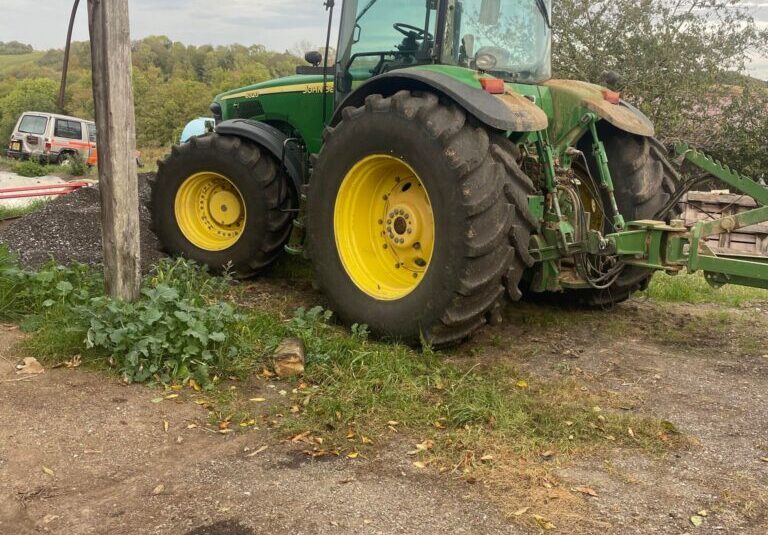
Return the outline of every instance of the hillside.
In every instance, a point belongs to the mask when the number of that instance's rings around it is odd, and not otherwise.
[[[36,51],[36,52],[26,54],[10,55],[0,55],[0,74],[4,74],[7,70],[28,64],[32,64],[34,63],[44,56],[45,52]]]
[[[295,67],[304,61],[290,53],[269,51],[261,45],[193,46],[173,41],[163,36],[152,36],[134,42],[132,47],[138,143],[143,147],[166,146],[178,137],[183,127],[190,118],[207,114],[209,104],[215,95],[225,90],[295,73]],[[76,41],[72,46],[65,106],[62,111],[56,104],[63,60],[63,50],[55,49],[15,55],[0,55],[0,146],[7,139],[20,113],[29,109],[66,113],[85,118],[93,118],[89,43]]]

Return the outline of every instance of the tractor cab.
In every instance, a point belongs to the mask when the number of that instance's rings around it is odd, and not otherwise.
[[[435,64],[459,66],[486,73],[510,82],[536,84],[549,79],[551,74],[551,51],[550,0],[427,0],[423,1],[401,0],[346,0],[343,5],[336,71],[337,91],[348,94],[360,81],[401,68]]]

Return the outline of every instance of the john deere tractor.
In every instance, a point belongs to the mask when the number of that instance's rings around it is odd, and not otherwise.
[[[486,323],[499,321],[502,302],[545,291],[561,300],[599,306],[620,302],[647,283],[652,271],[704,270],[709,282],[768,286],[768,264],[758,259],[716,257],[702,238],[768,219],[767,207],[689,229],[673,218],[681,195],[690,187],[671,166],[648,118],[611,90],[585,82],[551,79],[551,0],[345,0],[342,5],[336,61],[313,52],[295,75],[229,91],[217,97],[211,107],[216,119],[215,132],[190,139],[161,162],[152,194],[154,228],[169,253],[188,257],[218,270],[228,267],[241,277],[254,276],[285,252],[308,255],[332,309],[346,322],[364,324],[383,337],[441,345],[462,341]],[[768,189],[684,146],[679,156],[766,205]],[[327,0],[329,37],[335,5]]]

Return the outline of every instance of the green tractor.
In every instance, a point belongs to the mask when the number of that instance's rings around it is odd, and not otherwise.
[[[443,345],[463,341],[485,324],[499,321],[502,302],[519,300],[524,293],[548,293],[561,301],[602,307],[621,301],[646,284],[654,270],[704,269],[713,284],[735,283],[766,287],[768,265],[762,261],[715,257],[700,238],[768,218],[763,208],[722,227],[687,229],[672,219],[681,196],[693,183],[684,183],[669,163],[649,119],[611,90],[585,82],[551,79],[551,0],[347,0],[342,3],[337,55],[333,66],[317,52],[306,54],[307,66],[297,67],[297,74],[220,94],[211,106],[217,122],[215,131],[175,148],[160,165],[152,194],[153,226],[168,253],[187,257],[218,270],[227,267],[243,278],[255,275],[274,262],[283,251],[308,256],[331,308],[346,322],[364,324],[381,337]],[[694,164],[767,204],[768,190],[686,147],[680,153]],[[335,2],[327,0],[329,41]]]

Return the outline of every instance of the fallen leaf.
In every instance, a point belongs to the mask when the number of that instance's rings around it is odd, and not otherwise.
[[[545,458],[550,458],[554,456],[555,454],[555,452],[551,450],[547,450],[540,455]]]
[[[162,493],[165,489],[164,484],[159,484],[153,489],[152,494],[154,495],[158,495]]]
[[[479,459],[482,461],[485,462],[489,462],[493,460],[494,458],[494,456],[489,454],[490,455],[485,455]]]
[[[186,426],[187,429],[193,429],[198,427],[198,425],[194,423],[191,423]]]
[[[629,436],[635,440],[638,440],[635,435],[634,432],[631,427],[629,429],[628,427],[628,432]]]
[[[264,451],[269,447],[265,445],[263,446],[262,446],[253,452],[250,453],[246,456],[248,457],[252,457]]]
[[[54,476],[54,471],[51,469],[45,466],[42,466],[42,469],[44,473],[52,477]]]
[[[209,405],[210,402],[207,400],[201,399],[197,399],[199,400],[195,400],[194,403],[202,406]],[[162,398],[161,399],[162,401]]]
[[[347,457],[351,459],[354,459],[358,458],[359,454],[358,452],[351,452],[347,454]]]
[[[531,507],[524,507],[512,513],[514,517],[515,516],[521,516],[531,509],[529,508]]]
[[[579,487],[575,487],[571,490],[594,497],[598,497],[598,496],[597,492],[593,489],[589,487],[585,486],[577,486]]]
[[[439,421],[435,421],[433,425],[434,425],[434,427],[438,429],[443,430],[445,429],[445,425],[441,422]]]
[[[167,395],[165,397],[166,400],[174,399],[179,397],[179,394],[175,393]]]
[[[426,464],[422,462],[418,461],[413,463],[413,466],[419,469],[423,469],[426,468]]]
[[[362,443],[368,445],[373,444],[373,440],[366,436],[362,436],[361,439]]]
[[[574,422],[572,421],[565,421],[564,424],[569,427],[574,425]]]
[[[42,365],[33,357],[27,357],[23,359],[22,363],[17,365],[16,368],[17,369],[16,373],[22,375],[35,375],[43,373],[45,371]]]
[[[294,405],[290,407],[290,411],[292,414],[296,414],[300,412],[300,408],[298,405]]]
[[[692,515],[690,518],[690,523],[696,527],[700,527],[703,524],[704,520],[703,516],[697,515]]]
[[[759,459],[763,462],[764,462],[768,463],[768,457],[762,457]]]
[[[592,409],[593,412],[598,413],[602,411],[602,409],[598,406],[594,406]]]
[[[258,398],[253,398],[249,399],[249,401],[254,402],[265,402],[266,400],[267,399],[260,397],[256,397]]]
[[[706,517],[708,516],[708,511],[706,510],[702,510],[697,513],[699,516]]]
[[[542,529],[547,530],[551,530],[555,529],[555,525],[553,524],[543,516],[535,514],[533,517],[535,521]]]
[[[522,380],[518,380],[516,384],[517,387],[523,389],[527,389],[529,386],[527,382],[527,381],[520,379]]]
[[[347,439],[354,439],[356,436],[356,432],[349,430],[346,436]]]
[[[200,391],[201,389],[200,385],[194,380],[195,379],[190,378],[188,383],[191,388],[196,391]]]
[[[231,429],[220,429],[217,433],[224,434],[232,433],[234,431]]]
[[[386,423],[390,426],[395,426],[399,425],[399,422],[397,421],[391,420]]]
[[[71,360],[65,361],[64,364],[67,368],[76,368],[80,366],[81,362],[81,357],[79,354],[74,356]]]
[[[431,440],[425,440],[424,442],[415,445],[417,451],[426,451],[432,449],[434,446],[434,442]]]
[[[168,420],[164,420],[163,422],[163,426],[164,432],[166,432],[167,433],[169,429],[169,424]]]
[[[291,438],[291,442],[298,442],[306,438],[310,435],[311,431],[306,431],[296,435]]]
[[[165,399],[161,397],[156,397],[158,398],[153,398],[151,401],[151,403],[160,403]]]

